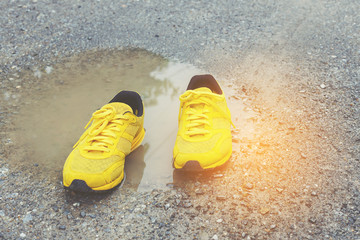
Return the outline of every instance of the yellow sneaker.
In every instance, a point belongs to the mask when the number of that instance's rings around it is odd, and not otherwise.
[[[222,165],[229,160],[232,152],[231,117],[224,94],[216,80],[210,75],[199,75],[192,78],[185,93],[180,96],[179,127],[174,149],[173,152],[173,164],[176,169],[182,169],[191,171],[195,171],[205,169],[211,169]]]
[[[144,115],[143,103],[139,94],[131,91],[122,91],[115,96],[111,101],[100,109],[94,112],[91,119],[84,129],[92,122],[91,126],[86,130],[75,145],[73,150],[68,157],[63,168],[63,182],[64,186],[73,190],[85,192],[108,190],[122,183],[125,178],[124,169],[125,157],[139,146],[144,138],[145,132],[143,127]]]

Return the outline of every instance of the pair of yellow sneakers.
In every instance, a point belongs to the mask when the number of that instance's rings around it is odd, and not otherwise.
[[[125,181],[124,165],[126,156],[140,145],[145,135],[145,131],[143,127],[144,117],[144,109],[140,94],[130,91],[120,91],[110,102],[94,113],[85,128],[86,130],[75,145],[73,150],[66,160],[63,171],[63,183],[65,187],[76,191],[87,192],[110,190]],[[197,75],[192,78],[185,93],[180,96],[179,126],[173,154],[173,165],[175,169],[194,171],[205,169],[211,169],[223,165],[230,157],[232,152],[231,117],[224,94],[216,80],[210,75]],[[91,126],[87,128],[91,122]]]

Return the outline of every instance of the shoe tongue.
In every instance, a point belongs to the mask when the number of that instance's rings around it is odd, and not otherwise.
[[[197,88],[192,91],[203,93],[212,93],[212,92],[209,88],[205,87],[199,87],[201,88]]]
[[[201,88],[197,88],[192,91],[194,91],[198,93],[212,93],[212,92],[209,88],[205,87],[199,87]],[[203,110],[204,108],[204,104],[202,103],[200,104],[193,104],[192,107],[193,108],[197,110]]]
[[[124,103],[118,102],[112,102],[107,105],[109,105],[115,108],[116,112],[120,114],[123,114],[127,112],[133,113],[133,112],[132,108],[128,105]]]

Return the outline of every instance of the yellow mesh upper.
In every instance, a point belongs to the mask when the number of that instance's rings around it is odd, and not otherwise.
[[[130,143],[127,139],[123,138],[120,138],[117,147],[122,152],[126,155],[127,155],[130,153],[131,145],[131,141]]]
[[[230,128],[230,124],[228,120],[224,118],[214,118],[213,121],[213,129],[228,129]]]
[[[178,136],[176,140],[176,143],[178,147],[181,151],[183,153],[198,153],[207,152],[214,148],[221,136],[220,132],[219,134],[216,134],[206,141],[196,142],[190,142],[183,139],[182,137]]]
[[[102,159],[89,159],[82,156],[79,152],[79,150],[75,150],[73,154],[75,154],[73,156],[76,160],[77,161],[72,161],[70,166],[72,170],[79,172],[86,173],[101,173],[107,169],[113,164],[118,161],[119,161],[120,157],[121,156],[112,156],[108,158]]]
[[[122,174],[123,170],[123,166],[122,166],[120,167],[119,167],[113,170],[110,175],[111,179],[111,181],[114,181],[116,179]]]
[[[102,173],[111,167],[113,164],[125,161],[125,156],[129,154],[131,150],[132,141],[138,131],[139,128],[142,128],[143,116],[138,118],[137,117],[137,121],[134,125],[130,124],[127,126],[124,132],[131,136],[129,139],[123,138],[125,137],[120,137],[116,146],[117,151],[121,152],[120,155],[113,155],[105,158],[99,159],[95,159],[89,155],[81,155],[80,152],[81,147],[86,140],[87,139],[82,140],[78,147],[75,148],[69,157],[69,166],[71,170],[77,172],[85,174],[93,174]],[[121,112],[125,111],[129,111],[132,109],[128,106],[123,104],[117,104],[113,103],[108,105],[110,105],[116,108],[116,110]],[[111,173],[111,178],[115,178],[119,176],[123,170],[123,167],[120,168]],[[96,156],[99,157],[99,155]]]
[[[139,126],[129,125],[126,130],[127,133],[133,136],[135,136],[139,128]]]

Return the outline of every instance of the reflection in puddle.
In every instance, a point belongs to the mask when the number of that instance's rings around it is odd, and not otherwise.
[[[192,186],[197,182],[203,184],[204,184],[218,175],[223,175],[218,173],[224,172],[223,171],[227,168],[231,168],[232,166],[232,161],[230,160],[221,166],[214,169],[209,169],[204,171],[198,172],[193,172],[189,171],[189,172],[178,170],[173,170],[173,185],[176,187],[185,187],[188,185]]]
[[[126,175],[126,184],[128,185],[135,190],[138,190],[140,184],[142,179],[143,179],[144,170],[146,166],[145,160],[144,158],[145,154],[149,147],[149,144],[145,143],[146,144],[141,145],[134,151],[129,155],[127,156],[124,169],[125,169]]]
[[[26,147],[27,161],[32,164],[36,163],[44,169],[47,175],[50,168],[58,172],[62,170],[63,165],[74,144],[83,132],[83,128],[95,110],[105,104],[121,90],[133,90],[139,92],[143,99],[145,107],[145,123],[146,135],[141,147],[127,157],[125,169],[127,176],[125,186],[131,187],[139,191],[165,187],[167,183],[173,183],[172,151],[177,131],[177,122],[179,107],[179,97],[185,90],[190,79],[193,75],[206,73],[191,65],[169,61],[145,51],[135,50],[127,50],[129,51],[97,52],[88,53],[72,58],[68,63],[55,65],[51,73],[42,75],[42,89],[30,89],[24,100],[27,104],[21,109],[16,124],[18,131],[17,142]],[[243,97],[220,81],[227,96],[231,96],[228,101],[235,125],[240,126],[247,131],[239,130],[244,136],[251,132],[251,113],[244,112],[244,106],[240,99]]]

